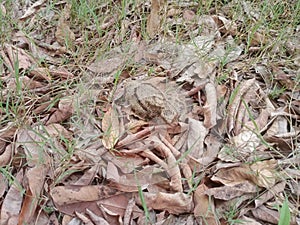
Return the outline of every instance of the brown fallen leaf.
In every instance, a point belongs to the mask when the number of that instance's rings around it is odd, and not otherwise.
[[[14,225],[18,224],[19,215],[21,208],[23,200],[22,186],[22,182],[24,173],[21,169],[17,174],[15,180],[9,189],[3,201],[1,208],[0,224],[3,225]]]
[[[19,70],[23,69],[25,70],[36,64],[36,59],[35,59],[29,54],[24,50],[15,46],[9,44],[5,44],[4,47],[10,61],[9,65],[11,65],[13,69],[16,65],[17,65]],[[15,70],[11,70],[13,71]]]
[[[74,101],[73,97],[68,96],[64,98],[62,98],[59,102],[58,107],[50,116],[46,123],[46,125],[57,123],[61,122],[71,117],[74,112]]]
[[[218,171],[212,178],[213,181],[218,181],[226,185],[231,186],[242,183],[245,181],[250,181],[257,185],[261,187],[270,188],[275,185],[276,179],[276,170],[277,160],[270,160],[260,161],[249,165],[245,164],[238,166],[230,168],[223,168]]]
[[[60,124],[56,123],[54,123],[52,124],[50,124],[44,127],[45,130],[48,135],[53,138],[59,138],[63,137],[67,139],[71,139],[73,134]]]
[[[72,44],[75,40],[75,35],[73,31],[70,28],[69,24],[67,20],[69,19],[70,15],[71,8],[71,4],[66,4],[60,18],[58,22],[57,27],[55,34],[56,39],[58,43],[62,46],[72,46]]]
[[[76,203],[85,202],[90,202],[99,200],[105,198],[107,198],[118,193],[115,189],[112,189],[106,186],[101,185],[97,185],[79,186],[71,185],[73,186],[58,186],[51,189],[50,194],[53,200],[56,205],[63,205]]]
[[[213,199],[208,197],[205,193],[208,189],[208,187],[204,184],[200,184],[195,191],[193,195],[193,199],[195,206],[193,212],[198,221],[202,221],[205,225],[205,223],[213,225],[215,225],[219,224],[219,220],[218,222],[217,217],[215,214],[215,208],[214,201]]]
[[[279,212],[276,210],[274,210],[270,209],[263,205],[261,205],[261,206],[255,209],[251,210],[252,214],[253,214],[254,218],[256,218],[265,222],[271,223],[274,224],[278,224],[279,218]]]
[[[137,192],[140,186],[143,190],[145,189],[151,185],[153,185],[168,181],[163,175],[162,173],[163,171],[153,166],[146,167],[140,171],[135,172],[132,174],[125,174],[119,173],[117,167],[113,164],[109,162],[108,163],[107,169],[107,173],[106,177],[109,182],[108,186],[121,191],[126,192]]]
[[[86,214],[90,217],[91,221],[95,224],[108,225],[110,225],[107,220],[106,220],[102,217],[98,215],[91,211],[92,210],[87,209],[86,212]]]
[[[164,0],[151,0],[151,10],[150,14],[147,19],[147,31],[150,36],[150,37],[154,37],[157,33],[158,34],[160,27],[160,17],[159,13],[163,3],[164,3]]]

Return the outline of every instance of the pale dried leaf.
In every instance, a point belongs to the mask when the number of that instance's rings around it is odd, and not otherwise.
[[[207,83],[205,86],[206,98],[206,102],[203,108],[204,110],[204,121],[203,123],[205,127],[209,129],[216,125],[217,116],[216,111],[217,113],[217,94],[215,86],[211,83]]]
[[[231,186],[227,186],[212,188],[209,189],[204,193],[210,196],[212,195],[216,199],[226,200],[230,200],[237,197],[241,196],[248,193],[256,193],[257,191],[257,189],[255,185],[247,181]]]
[[[243,215],[240,219],[248,225],[263,225],[255,220],[255,219],[247,217]]]
[[[36,63],[36,60],[32,57],[24,50],[20,48],[13,46],[14,45],[5,44],[5,49],[7,53],[12,66],[13,67],[15,67],[15,65],[18,65],[18,68],[21,69],[28,69]]]
[[[143,194],[147,207],[157,210],[167,210],[169,213],[178,215],[179,214],[184,213],[188,213],[192,211],[193,205],[192,197],[189,195],[182,193],[178,192],[173,194],[169,193],[161,193],[163,192],[156,193],[152,193],[144,192]],[[137,203],[141,205],[140,199],[136,193],[136,199]]]
[[[22,17],[20,17],[20,20],[24,20],[34,14],[46,1],[47,0],[39,0],[37,1],[36,1],[33,5],[28,8]]]
[[[224,161],[229,162],[239,162],[240,160],[244,160],[248,158],[256,149],[261,143],[261,139],[259,138],[257,134],[250,130],[243,130],[241,133],[231,139],[231,145],[225,145],[220,151],[218,155],[218,158]]]
[[[263,205],[261,205],[261,206],[255,209],[251,210],[252,213],[254,217],[265,222],[271,223],[274,224],[278,224],[279,218],[279,212],[277,210],[273,210],[268,208]]]
[[[136,172],[133,174],[120,174],[114,164],[108,162],[107,170],[107,174],[106,177],[109,182],[110,180],[109,186],[121,191],[128,192],[137,192],[139,187],[143,189],[147,188],[150,185],[154,185],[157,183],[164,182],[168,180],[161,174],[162,175],[158,174],[163,172],[159,169],[153,166],[146,167],[140,171]]]
[[[45,130],[50,137],[57,138],[63,137],[67,139],[71,139],[73,134],[60,124],[56,123],[54,123],[52,124],[48,125],[44,127],[45,129]]]
[[[188,151],[190,151],[190,155],[198,159],[202,157],[204,150],[204,142],[205,138],[208,133],[208,129],[203,125],[203,122],[199,121],[194,119],[188,118],[189,128],[188,138],[187,141],[188,147]]]
[[[102,125],[103,135],[102,142],[104,146],[108,149],[112,149],[118,141],[120,136],[120,124],[119,115],[116,109],[111,107],[104,115],[104,116],[102,120]]]
[[[8,165],[9,165],[10,162],[13,155],[13,148],[12,144],[10,144],[6,146],[4,144],[3,149],[4,151],[3,152],[0,156],[0,167],[4,167]],[[1,144],[1,140],[0,142]]]
[[[227,130],[229,134],[234,127],[235,122],[235,118],[239,109],[239,105],[241,102],[243,95],[249,90],[252,85],[254,85],[255,79],[254,77],[253,79],[247,80],[243,82],[232,92],[232,96],[233,100],[229,103],[228,109],[227,126]]]
[[[92,210],[87,209],[87,211],[86,209],[87,213],[91,219],[94,224],[106,225],[110,225],[104,218],[98,215],[91,211]]]
[[[283,192],[286,185],[286,182],[281,182],[272,187],[265,193],[260,196],[258,197],[260,198],[255,199],[255,206],[256,208],[262,205],[269,200],[277,195],[279,194],[277,193]]]

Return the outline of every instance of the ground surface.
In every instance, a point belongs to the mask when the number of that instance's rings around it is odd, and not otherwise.
[[[300,98],[300,1],[124,1],[100,1],[92,0],[46,1],[8,0],[0,3],[0,195],[0,224],[223,224],[300,224],[300,146],[299,142]]]

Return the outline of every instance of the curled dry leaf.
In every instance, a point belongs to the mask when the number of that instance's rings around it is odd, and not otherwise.
[[[174,192],[175,191],[182,192],[183,191],[181,179],[182,179],[180,171],[179,166],[176,159],[169,148],[164,144],[163,143],[158,137],[154,136],[150,136],[147,141],[150,141],[152,145],[153,143],[155,147],[155,148],[161,152],[166,159],[167,164],[164,168],[170,177],[171,178],[170,185],[170,186]]]

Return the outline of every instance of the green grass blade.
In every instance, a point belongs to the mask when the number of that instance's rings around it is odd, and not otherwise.
[[[286,201],[284,201],[282,206],[279,211],[280,212],[280,216],[278,225],[290,225],[290,221],[291,217],[287,199],[284,200]]]

